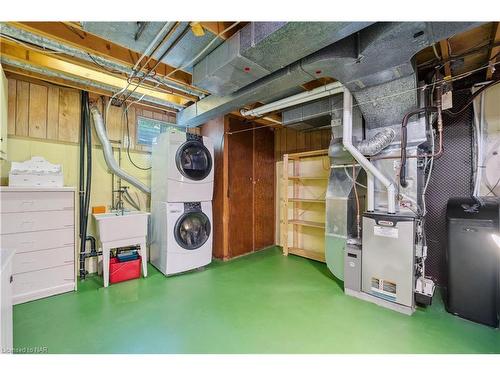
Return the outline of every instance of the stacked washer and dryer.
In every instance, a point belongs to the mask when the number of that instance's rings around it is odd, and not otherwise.
[[[213,145],[210,138],[183,132],[173,128],[159,136],[152,152],[151,201],[152,239],[150,249],[150,261],[157,269],[167,276],[188,271],[202,267],[210,263],[212,258],[212,204],[214,177],[213,168]]]

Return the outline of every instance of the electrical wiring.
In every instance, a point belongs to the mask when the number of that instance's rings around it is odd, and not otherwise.
[[[483,86],[476,91],[469,99],[465,105],[459,110],[455,112],[454,112],[450,110],[445,110],[442,112],[452,117],[456,117],[463,113],[468,106],[472,104],[475,98],[484,91],[491,87],[496,85],[496,84],[500,83],[500,79],[496,79],[498,80],[493,81],[488,84]]]
[[[44,47],[39,47],[26,42],[21,41],[15,38],[14,38],[2,33],[0,33],[0,37],[5,39],[10,40],[23,46],[26,48],[34,50],[42,53],[49,54],[55,54],[53,55],[61,54],[65,54],[65,52],[55,51],[49,50]]]
[[[127,146],[126,151],[128,158],[132,165],[138,169],[143,170],[149,170],[152,168],[151,166],[146,168],[139,166],[135,164],[131,157],[130,152],[130,131],[129,126],[128,111],[128,107],[127,107],[124,112],[125,119],[127,132]]]
[[[97,66],[106,71],[111,73],[123,75],[124,73],[120,71],[112,69],[109,68],[99,63],[89,52],[86,53],[96,66]]]
[[[426,201],[425,196],[429,183],[432,174],[434,158],[432,155],[430,158],[429,170],[427,178],[423,188],[422,191],[421,197],[422,201],[422,216],[426,217],[425,216],[427,212],[426,209]],[[431,142],[431,154],[434,154],[435,143],[434,139],[435,135],[433,130],[432,129]]]
[[[157,67],[165,57],[180,41],[186,35],[189,30],[191,30],[189,26],[184,29],[182,33],[176,37],[176,38],[172,43],[158,59],[155,65],[150,69],[149,70],[144,77],[142,77],[136,85],[128,94],[123,100],[122,98],[122,102],[124,102],[133,94],[148,75],[157,68]],[[165,77],[167,78],[170,76],[168,75]]]

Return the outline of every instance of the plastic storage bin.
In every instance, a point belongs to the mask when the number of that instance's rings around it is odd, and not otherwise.
[[[110,268],[109,277],[110,283],[116,283],[128,280],[139,278],[141,273],[141,258],[139,255],[138,259],[121,262],[115,257],[110,259]]]

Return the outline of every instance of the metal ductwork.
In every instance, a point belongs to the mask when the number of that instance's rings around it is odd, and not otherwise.
[[[251,22],[236,33],[193,67],[193,85],[200,87],[218,95],[225,95],[230,94],[251,83],[333,43],[370,25],[370,22]]]
[[[97,107],[94,106],[90,109],[96,133],[102,146],[104,155],[105,161],[110,171],[118,177],[128,182],[142,191],[147,194],[152,193],[149,187],[136,178],[130,175],[121,169],[115,159],[113,153],[112,147],[107,136],[106,130],[104,124],[103,119]]]
[[[141,53],[145,52],[148,46],[160,32],[165,24],[165,22],[147,22],[143,29],[142,33],[137,37],[139,29],[142,25],[137,22],[82,22],[82,26],[83,30],[98,36],[132,50]],[[190,26],[189,22],[184,21],[179,23],[179,27],[174,30],[167,41],[158,48],[153,55],[153,58],[158,59],[165,51],[171,47],[176,38],[180,37],[179,43],[175,45],[161,61],[172,66],[179,67],[190,61],[202,51],[217,36],[217,40],[202,54],[205,56],[215,49],[219,45],[224,42],[224,40],[205,28],[205,35],[197,36],[190,30],[183,34]],[[191,66],[182,69],[191,72]]]
[[[286,109],[282,113],[282,124],[287,127],[300,131],[329,125],[341,124],[342,120],[342,95],[334,95],[329,97]]]
[[[308,82],[313,78],[332,77],[344,84],[353,94],[363,114],[368,129],[399,123],[406,112],[413,110],[417,106],[416,75],[412,59],[417,52],[441,40],[476,26],[481,23],[469,22],[384,22],[371,25],[298,61],[260,79],[229,95],[223,96],[212,95],[201,100],[180,112],[178,118],[178,124],[191,127],[200,125],[213,118],[239,109],[248,104],[259,101],[265,103],[271,98],[275,99],[281,95],[286,96],[290,90]]]

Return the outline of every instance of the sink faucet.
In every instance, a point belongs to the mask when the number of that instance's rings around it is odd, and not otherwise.
[[[125,208],[124,207],[123,194],[126,194],[129,187],[127,186],[123,186],[119,188],[121,189],[115,190],[113,190],[114,193],[118,193],[118,195],[119,197],[115,208],[120,211],[122,216],[124,215]]]

